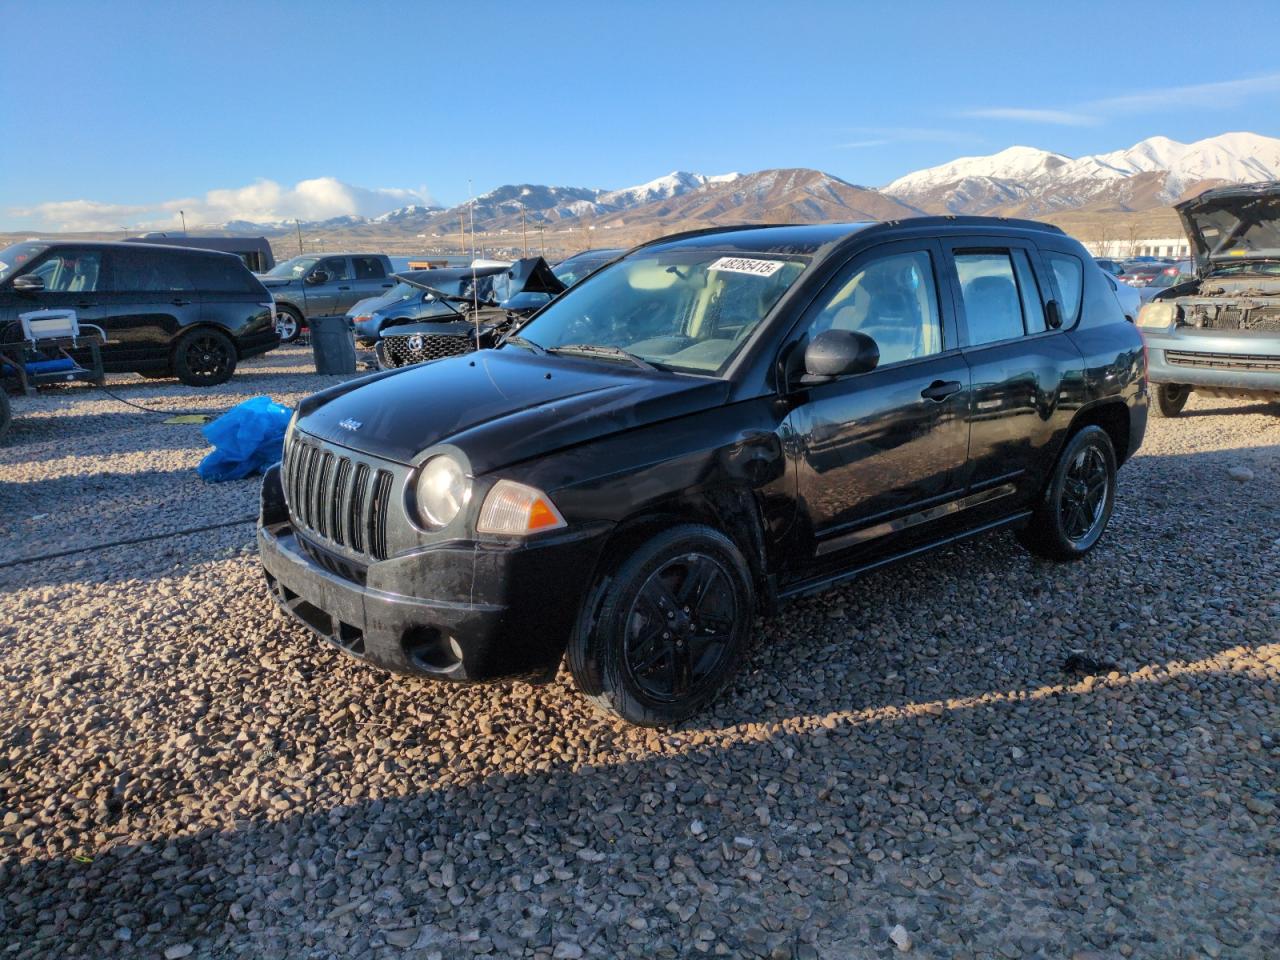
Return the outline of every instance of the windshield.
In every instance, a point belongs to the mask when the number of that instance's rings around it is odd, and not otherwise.
[[[24,242],[7,247],[0,251],[0,283],[23,272],[32,260],[48,249],[49,244],[29,242]]]
[[[753,331],[808,265],[808,258],[763,254],[740,256],[699,249],[641,251],[601,271],[551,304],[519,331],[520,337],[547,349],[586,345],[620,348],[658,366],[699,373],[721,374]]]
[[[300,278],[309,272],[320,259],[314,256],[299,256],[278,264],[269,271],[265,276],[293,279]]]
[[[421,296],[425,293],[421,288],[404,282],[399,282],[384,294],[384,299],[393,302],[400,302],[416,298]]]
[[[581,281],[588,275],[613,258],[613,255],[603,256],[591,255],[573,257],[556,265],[552,270],[555,275],[566,287],[570,287]]]

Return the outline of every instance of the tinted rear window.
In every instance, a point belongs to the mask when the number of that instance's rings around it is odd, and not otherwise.
[[[242,261],[233,256],[217,256],[215,257],[190,257],[187,266],[196,289],[211,292],[240,293],[256,294],[261,292],[259,283]]]

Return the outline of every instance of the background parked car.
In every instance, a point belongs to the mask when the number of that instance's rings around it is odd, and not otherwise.
[[[438,291],[444,291],[463,300],[471,296],[472,268],[442,268],[402,272],[393,276],[396,284],[382,296],[361,301],[347,313],[358,341],[372,346],[384,328],[431,319],[457,320],[458,310],[442,301]],[[487,303],[493,299],[493,278],[507,268],[476,268],[479,301]]]
[[[551,268],[558,279],[567,287],[571,287],[609,262],[621,256],[627,251],[622,248],[600,248],[580,252],[562,260]]]
[[[196,248],[232,253],[240,257],[252,272],[262,274],[272,269],[276,264],[269,241],[263,237],[192,236],[185,234],[150,233],[139,237],[129,238],[128,242]]]
[[[271,297],[258,278],[233,254],[185,248],[126,243],[28,241],[0,250],[0,330],[13,337],[19,315],[35,310],[73,309],[80,323],[101,326],[109,340],[101,352],[106,372],[136,372],[148,377],[176,376],[190,386],[208,386],[222,383],[233,374],[238,361],[269,351],[280,343],[273,323]]]
[[[1159,417],[1179,416],[1191,393],[1272,401],[1280,400],[1280,181],[1212,189],[1176,206],[1195,255],[1194,276],[1181,275],[1168,285],[1155,291],[1137,319],[1149,353],[1149,379],[1153,386],[1152,410]]]
[[[295,341],[310,317],[346,314],[358,301],[385,293],[395,285],[390,259],[386,255],[367,253],[334,253],[330,254],[297,256],[279,264],[263,277],[263,281],[275,300],[277,329],[283,342]]]
[[[1122,277],[1125,272],[1124,267],[1120,261],[1108,258],[1100,258],[1094,257],[1095,261],[1100,268],[1114,277]]]

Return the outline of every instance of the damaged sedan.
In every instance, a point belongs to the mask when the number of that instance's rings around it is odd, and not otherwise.
[[[488,348],[337,385],[303,400],[287,430],[283,460],[263,477],[258,544],[269,590],[288,615],[349,654],[389,671],[446,681],[551,680],[564,660],[578,688],[599,707],[632,723],[661,727],[707,708],[748,660],[755,620],[788,598],[823,590],[864,572],[976,534],[1011,528],[1034,554],[1063,561],[1085,557],[1104,536],[1116,498],[1116,472],[1142,443],[1147,419],[1143,342],[1088,253],[1056,228],[1025,221],[971,217],[921,218],[892,223],[713,228],[646,243],[588,277]]]
[[[1280,182],[1213,189],[1176,206],[1194,251],[1195,275],[1156,294],[1142,309],[1137,320],[1148,349],[1153,413],[1163,417],[1179,416],[1192,392],[1213,396],[1280,401]]]

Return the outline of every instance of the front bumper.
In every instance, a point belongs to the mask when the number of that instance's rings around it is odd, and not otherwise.
[[[1192,327],[1175,327],[1168,329],[1141,328],[1148,354],[1148,379],[1154,383],[1172,383],[1217,390],[1266,393],[1280,392],[1280,334],[1268,331],[1229,331],[1205,330]]]
[[[547,681],[554,675],[579,611],[609,528],[596,526],[516,544],[453,540],[368,565],[363,584],[317,563],[324,550],[294,528],[284,509],[277,466],[264,477],[262,516],[258,532],[259,552],[268,584],[277,601],[291,617],[353,656],[398,673],[465,682],[515,678]]]

